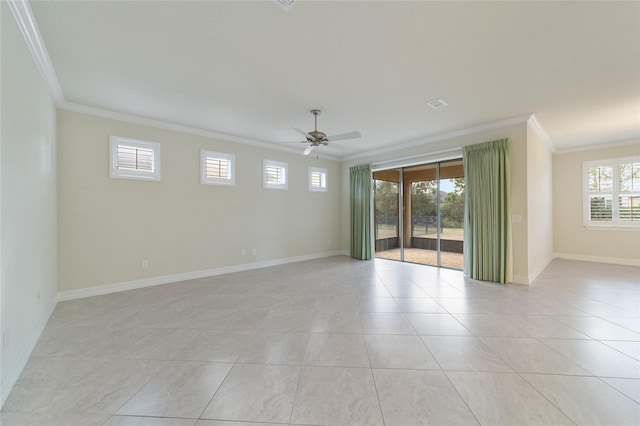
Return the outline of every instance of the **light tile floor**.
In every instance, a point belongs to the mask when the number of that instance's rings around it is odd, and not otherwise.
[[[437,265],[437,251],[417,248],[408,247],[404,249],[404,261],[412,263],[416,263],[426,265]],[[441,266],[460,270],[463,269],[464,258],[462,253],[458,253],[441,251]],[[378,258],[394,260],[400,260],[401,255],[400,248],[392,248],[394,249],[382,250],[377,250],[374,257]]]
[[[367,262],[335,257],[60,303],[54,312],[27,365],[0,414],[0,425],[15,425],[152,425],[245,426],[249,424],[350,425],[482,424],[487,425],[566,424],[640,425],[640,269],[633,267],[555,260],[532,286],[501,285],[470,280],[457,271],[378,259]]]

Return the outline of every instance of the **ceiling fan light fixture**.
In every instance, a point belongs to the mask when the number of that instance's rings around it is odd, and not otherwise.
[[[434,109],[439,109],[449,105],[446,101],[440,98],[436,98],[438,99],[432,99],[428,101],[427,100],[427,105]]]

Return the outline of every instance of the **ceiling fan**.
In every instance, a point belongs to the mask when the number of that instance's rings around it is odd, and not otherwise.
[[[361,134],[356,131],[330,136],[328,136],[323,132],[317,130],[317,119],[321,112],[319,109],[312,109],[311,112],[314,116],[315,120],[315,129],[307,133],[300,129],[294,127],[293,129],[305,137],[305,141],[285,142],[288,143],[307,143],[311,144],[303,151],[303,155],[309,155],[314,149],[314,148],[320,145],[327,145],[331,142],[350,139],[360,138]]]

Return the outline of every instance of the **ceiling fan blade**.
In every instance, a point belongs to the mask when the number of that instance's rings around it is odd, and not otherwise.
[[[308,155],[312,152],[315,147],[315,145],[309,145],[311,146],[307,147],[303,153],[303,155]]]
[[[351,139],[360,138],[362,137],[360,133],[358,131],[354,131],[352,132],[346,133],[327,137],[327,139],[331,142],[335,141]]]
[[[310,135],[302,130],[297,128],[292,128],[296,131],[301,134],[306,138],[310,140],[311,140],[315,139]]]
[[[305,140],[304,141],[298,140],[299,141],[295,141],[279,142],[276,143],[280,144],[290,144],[305,143],[309,143],[309,141]]]

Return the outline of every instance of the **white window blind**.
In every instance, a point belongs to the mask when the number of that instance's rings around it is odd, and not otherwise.
[[[110,173],[111,177],[116,178],[151,180],[160,180],[160,144],[155,142],[137,140],[115,136],[110,136],[111,169]]]
[[[318,192],[327,192],[327,169],[314,167],[309,167],[309,191]]]
[[[277,189],[288,189],[288,179],[287,174],[288,164],[283,162],[279,162],[271,160],[263,160],[263,184],[264,188]]]
[[[235,184],[235,155],[231,154],[201,150],[201,184],[223,185],[234,186]]]
[[[630,158],[614,159],[585,162],[583,166],[585,192],[584,197],[584,226],[621,227],[640,226],[640,157]]]

